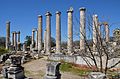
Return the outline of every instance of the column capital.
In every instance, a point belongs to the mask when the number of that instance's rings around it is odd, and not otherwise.
[[[55,11],[57,12],[55,13],[60,15],[62,13],[59,11]]]
[[[20,31],[18,31],[17,34],[20,34]]]
[[[42,18],[42,15],[38,15],[38,18]]]
[[[98,16],[99,15],[95,14],[92,16],[98,18]]]
[[[67,9],[67,13],[71,12],[72,14],[73,12],[73,7],[70,7],[68,11]]]
[[[10,21],[6,21],[7,24],[10,24]]]
[[[38,28],[34,28],[33,27],[32,32],[35,32],[37,29]]]
[[[108,25],[108,22],[103,22],[104,25]]]
[[[78,10],[82,11],[86,11],[86,8],[84,7],[82,7]]]
[[[48,10],[45,15],[48,16],[52,16],[52,15]]]

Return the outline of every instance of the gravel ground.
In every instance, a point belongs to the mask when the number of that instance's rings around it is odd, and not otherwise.
[[[39,59],[37,60],[32,60],[32,61],[27,63],[23,65],[25,68],[25,73],[26,77],[28,77],[34,79],[43,79],[43,78],[45,74],[46,69],[46,65],[47,61],[43,59]],[[73,74],[69,72],[63,72],[65,73],[61,72],[61,79],[84,79],[86,78],[81,78],[80,76]]]

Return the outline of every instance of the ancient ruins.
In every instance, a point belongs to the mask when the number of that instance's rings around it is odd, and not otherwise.
[[[84,61],[84,57],[85,58],[91,62],[91,65],[95,65],[93,60],[96,59],[96,64],[99,64],[96,66],[100,67],[100,63],[99,54],[101,54],[103,66],[104,68],[106,67],[105,64],[106,53],[100,53],[104,51],[104,48],[101,47],[102,45],[108,47],[106,46],[111,44],[111,45],[120,46],[119,44],[117,45],[116,42],[110,42],[109,30],[110,30],[108,22],[100,22],[97,14],[94,14],[92,17],[92,46],[89,47],[87,42],[86,33],[86,25],[86,13],[87,9],[85,7],[81,7],[79,10],[79,15],[80,15],[79,19],[80,25],[79,24],[80,33],[79,31],[80,36],[79,45],[79,49],[75,48],[77,49],[74,49],[75,46],[73,44],[73,20],[74,11],[72,7],[70,7],[67,11],[67,23],[68,31],[67,29],[68,34],[67,41],[67,51],[66,53],[66,49],[61,46],[61,16],[62,16],[60,11],[56,11],[55,16],[56,14],[56,47],[52,48],[51,43],[51,18],[53,14],[52,13],[47,11],[45,15],[46,21],[46,27],[44,31],[43,28],[43,17],[42,15],[38,15],[38,28],[35,28],[31,29],[31,42],[30,46],[28,46],[24,43],[21,43],[20,38],[20,31],[15,31],[11,32],[10,29],[11,28],[10,23],[12,22],[8,21],[6,23],[6,49],[10,50],[12,52],[8,54],[8,55],[11,61],[11,63],[9,66],[5,66],[3,69],[3,73],[5,78],[9,78],[16,79],[23,78],[25,77],[24,73],[24,69],[21,65],[21,63],[23,64],[33,58],[38,59],[45,56],[50,60],[53,60],[58,61],[63,60],[66,62],[71,62],[77,64],[83,64],[87,65],[86,61]],[[47,65],[48,71],[46,71],[46,76],[45,74],[44,79],[60,79],[61,73],[60,75],[59,69],[60,63],[48,63]],[[116,61],[117,62],[119,58],[116,57],[108,61],[113,64],[109,64],[108,63],[108,67],[110,67],[116,63],[112,61]],[[114,36],[118,38],[120,34],[120,30],[116,30],[115,32],[114,30]],[[104,26],[105,32],[105,38],[102,38],[102,33],[100,29],[103,28]],[[113,49],[108,46],[110,50],[107,50],[107,52],[112,50]],[[116,66],[117,69],[120,65],[120,64]],[[54,53],[51,52],[53,48],[54,52]],[[75,52],[75,50],[79,51],[77,52]],[[3,62],[6,62],[2,60],[0,60]],[[61,52],[64,51],[65,51],[65,53]],[[51,70],[52,68],[53,66],[53,70]],[[103,43],[100,42],[103,41]],[[4,74],[8,73],[7,74],[7,75]]]

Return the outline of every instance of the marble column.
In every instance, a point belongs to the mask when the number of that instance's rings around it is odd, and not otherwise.
[[[107,22],[104,22],[105,30],[105,38],[106,42],[109,42],[109,26]]]
[[[46,37],[47,31],[45,29],[44,34],[44,51],[46,51]]]
[[[18,36],[17,46],[18,46],[17,50],[20,50],[20,31],[17,32]]]
[[[12,32],[12,46],[14,46],[14,32]]]
[[[98,16],[97,15],[93,15],[93,52],[97,52],[97,45],[98,39],[97,41],[98,33]]]
[[[44,15],[46,15],[46,32],[47,30],[46,38],[46,54],[49,55],[51,51],[51,18],[52,14],[49,12],[48,12]]]
[[[23,43],[23,51],[26,51],[26,45],[27,44]]]
[[[85,53],[85,47],[86,33],[86,29],[85,31],[86,25],[86,14],[85,13],[86,9],[83,7],[81,8],[80,9],[80,50],[83,50]]]
[[[10,21],[7,21],[6,26],[6,49],[8,49],[10,44]]]
[[[32,29],[32,48],[34,48],[35,42],[34,43],[35,33],[35,29]]]
[[[42,49],[42,16],[40,15],[38,15],[38,51],[39,53]]]
[[[38,51],[38,30],[36,30],[36,45],[35,46]]]
[[[14,32],[14,45],[16,51],[17,49],[17,32]]]
[[[68,54],[71,54],[73,51],[73,8],[71,7],[68,11],[67,9],[68,19],[68,43],[67,44]]]
[[[61,52],[61,12],[57,11],[56,14],[56,54],[62,53]]]

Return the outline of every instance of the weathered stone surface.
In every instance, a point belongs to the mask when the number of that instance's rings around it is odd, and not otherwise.
[[[57,11],[56,14],[56,53],[61,53],[61,12]]]
[[[73,51],[73,8],[71,6],[69,10],[67,10],[68,16],[68,42],[67,45],[68,43],[67,49],[68,47],[68,54],[71,54]]]
[[[42,49],[42,16],[40,14],[38,17],[38,51],[39,53]]]
[[[82,7],[81,9],[80,7],[80,50],[81,50],[85,51],[85,47],[86,33],[85,29],[86,27],[86,13],[85,15],[86,8]]]
[[[100,72],[91,72],[89,75],[89,79],[106,79],[107,78],[105,74]]]
[[[61,79],[61,75],[59,71],[59,69],[60,63],[58,62],[49,62],[51,63],[47,63],[47,67],[46,74],[44,78],[45,79]]]
[[[49,55],[51,51],[51,18],[52,14],[49,12],[47,12],[46,15],[46,32],[47,30],[46,39],[46,54]]]
[[[9,20],[6,24],[6,49],[8,49],[10,44],[10,22]]]

